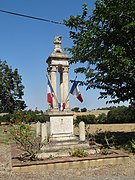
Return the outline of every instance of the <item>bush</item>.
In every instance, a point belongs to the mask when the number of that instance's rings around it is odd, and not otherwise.
[[[74,107],[76,108],[72,108],[71,111],[77,112],[81,112],[79,110],[79,107]]]
[[[35,160],[37,159],[36,154],[40,151],[41,147],[45,144],[45,142],[41,142],[41,138],[39,137],[35,137],[35,132],[30,125],[30,124],[23,122],[23,118],[26,121],[25,117],[22,117],[22,119],[16,119],[14,123],[15,124],[11,123],[10,126],[12,128],[8,128],[8,131],[5,127],[4,131],[8,136],[10,139],[11,140],[17,144],[18,148],[26,152],[24,159],[26,156],[31,160]]]
[[[107,117],[107,123],[131,123],[135,122],[135,114],[134,110],[128,107],[124,106],[120,106],[118,107],[117,107],[109,111]]]
[[[46,122],[46,117],[43,113],[37,114],[37,113],[30,110],[28,111],[16,111],[12,114],[7,114],[2,117],[0,117],[0,122],[5,122],[14,123],[19,120],[20,121],[22,121],[26,123],[37,122],[38,122],[38,121],[42,123],[45,122]]]
[[[88,152],[84,151],[83,149],[75,148],[76,149],[71,149],[69,152],[69,153],[71,156],[80,157],[84,157],[88,156]]]
[[[85,124],[96,124],[97,123],[95,115],[84,115],[80,116],[77,116],[75,122],[74,120],[75,124],[79,124],[82,120]]]
[[[7,122],[7,123],[11,121],[9,120],[13,117],[12,116],[11,114],[5,114],[7,115],[0,116],[0,123],[3,122]]]
[[[87,109],[86,108],[82,108],[81,111],[82,112],[87,112]]]
[[[104,113],[100,114],[99,115],[96,119],[97,121],[97,123],[102,124],[103,124],[107,123],[107,115]]]

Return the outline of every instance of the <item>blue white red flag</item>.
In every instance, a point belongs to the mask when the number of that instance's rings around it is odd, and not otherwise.
[[[48,78],[47,92],[47,100],[50,105],[53,106],[53,99],[54,91],[50,82]]]
[[[64,111],[66,104],[64,103],[58,103],[59,110]]]
[[[81,102],[83,102],[83,99],[81,94],[79,90],[77,81],[74,80],[73,84],[69,93],[70,93],[75,96],[76,96],[77,99]]]

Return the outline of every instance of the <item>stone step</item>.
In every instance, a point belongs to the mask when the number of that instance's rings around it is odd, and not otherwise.
[[[56,144],[58,143],[54,144],[49,144],[45,146],[42,147],[41,151],[44,152],[42,151],[47,152],[63,151],[68,150],[76,148],[86,150],[95,149],[98,147],[96,146],[88,146],[90,145],[86,142],[84,143],[78,142],[77,141],[75,145],[75,143],[71,144],[72,143],[68,144],[67,143],[66,141],[65,144],[59,144],[61,143]]]
[[[56,147],[53,147],[49,148],[45,147],[45,149],[41,152],[37,154],[37,157],[41,159],[44,158],[59,157],[70,156],[70,151],[75,148],[83,149],[85,151],[89,153],[87,154],[96,154],[100,152],[100,149],[95,146],[88,146],[88,144],[78,144],[80,145],[67,146],[69,147],[64,146],[60,148]]]
[[[58,146],[69,145],[73,145],[78,144],[79,140],[78,139],[75,139],[71,140],[67,140],[59,141],[55,141],[48,143],[48,146]]]
[[[50,136],[49,140],[50,140],[51,143],[54,143],[68,141],[66,142],[71,141],[78,141],[79,140],[77,136],[69,134],[62,134],[58,135],[54,135]]]

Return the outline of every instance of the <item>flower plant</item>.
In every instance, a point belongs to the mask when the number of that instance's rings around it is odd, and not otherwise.
[[[18,148],[26,152],[27,158],[28,156],[30,160],[36,160],[37,158],[36,154],[37,154],[45,143],[41,141],[41,137],[37,137],[35,136],[35,132],[33,128],[31,126],[29,122],[29,115],[25,114],[23,114],[25,113],[20,111],[15,114],[14,115],[11,119],[11,123],[10,124],[11,128],[8,128],[8,130],[4,129],[4,132],[7,133],[7,134],[11,140],[17,144]]]

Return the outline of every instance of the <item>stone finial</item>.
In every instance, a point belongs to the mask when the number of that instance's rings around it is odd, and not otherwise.
[[[61,44],[61,42],[62,36],[55,36],[54,44]]]
[[[54,51],[57,52],[62,52],[61,46],[61,42],[62,36],[56,36],[54,40],[54,46],[55,44]]]

